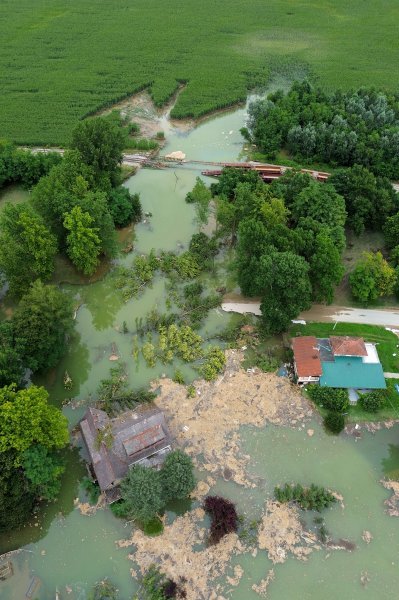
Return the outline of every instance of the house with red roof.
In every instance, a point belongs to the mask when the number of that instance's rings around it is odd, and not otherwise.
[[[386,385],[384,374],[378,355],[376,344],[365,342],[362,337],[339,336],[331,336],[327,338],[317,338],[313,336],[301,336],[292,339],[292,347],[294,355],[294,368],[298,384],[315,383],[325,387],[353,389],[358,390],[385,389]]]

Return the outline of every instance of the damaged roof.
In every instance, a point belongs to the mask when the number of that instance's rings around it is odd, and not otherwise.
[[[155,464],[151,457],[158,453],[162,461],[166,454],[165,450],[171,446],[171,438],[163,412],[156,407],[145,406],[133,411],[127,411],[115,418],[110,418],[104,411],[93,408],[88,409],[80,424],[82,433],[100,488],[104,491],[118,485],[133,464],[150,459],[149,464]]]

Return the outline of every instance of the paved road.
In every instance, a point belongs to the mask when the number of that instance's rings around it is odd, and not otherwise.
[[[314,304],[311,309],[300,314],[297,318],[305,321],[326,322],[343,322],[365,324],[377,325],[399,330],[399,309],[362,309],[343,307],[332,305],[328,306]],[[222,305],[222,309],[228,312],[251,313],[256,315],[260,315],[260,302],[255,300],[241,298],[237,295],[231,298],[226,298]]]
[[[343,307],[331,305],[330,306],[320,305],[313,305],[311,309],[302,313],[298,318],[310,321],[329,322],[333,321],[342,322],[376,325],[393,328],[399,330],[399,309],[392,308],[390,309],[363,309]]]

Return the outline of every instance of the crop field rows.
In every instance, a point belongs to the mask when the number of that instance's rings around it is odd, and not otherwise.
[[[397,89],[399,79],[399,50],[395,26],[399,17],[399,5],[396,0],[362,0],[309,3],[275,0],[173,0],[46,0],[1,0],[0,12],[0,135],[18,143],[59,145],[66,142],[70,131],[78,119],[148,86],[156,105],[165,104],[181,82],[187,83],[172,113],[176,118],[197,117],[212,110],[230,105],[244,99],[249,88],[266,83],[272,70],[282,70],[293,79],[307,70],[326,88],[371,85]]]

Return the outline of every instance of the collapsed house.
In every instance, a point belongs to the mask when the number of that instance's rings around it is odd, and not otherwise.
[[[110,418],[106,412],[89,407],[80,423],[83,440],[89,456],[92,475],[97,481],[108,502],[112,503],[120,498],[119,484],[132,466],[138,464],[152,468],[159,469],[165,458],[172,448],[172,441],[163,412],[153,406],[143,406],[136,410],[126,411],[114,418]]]

